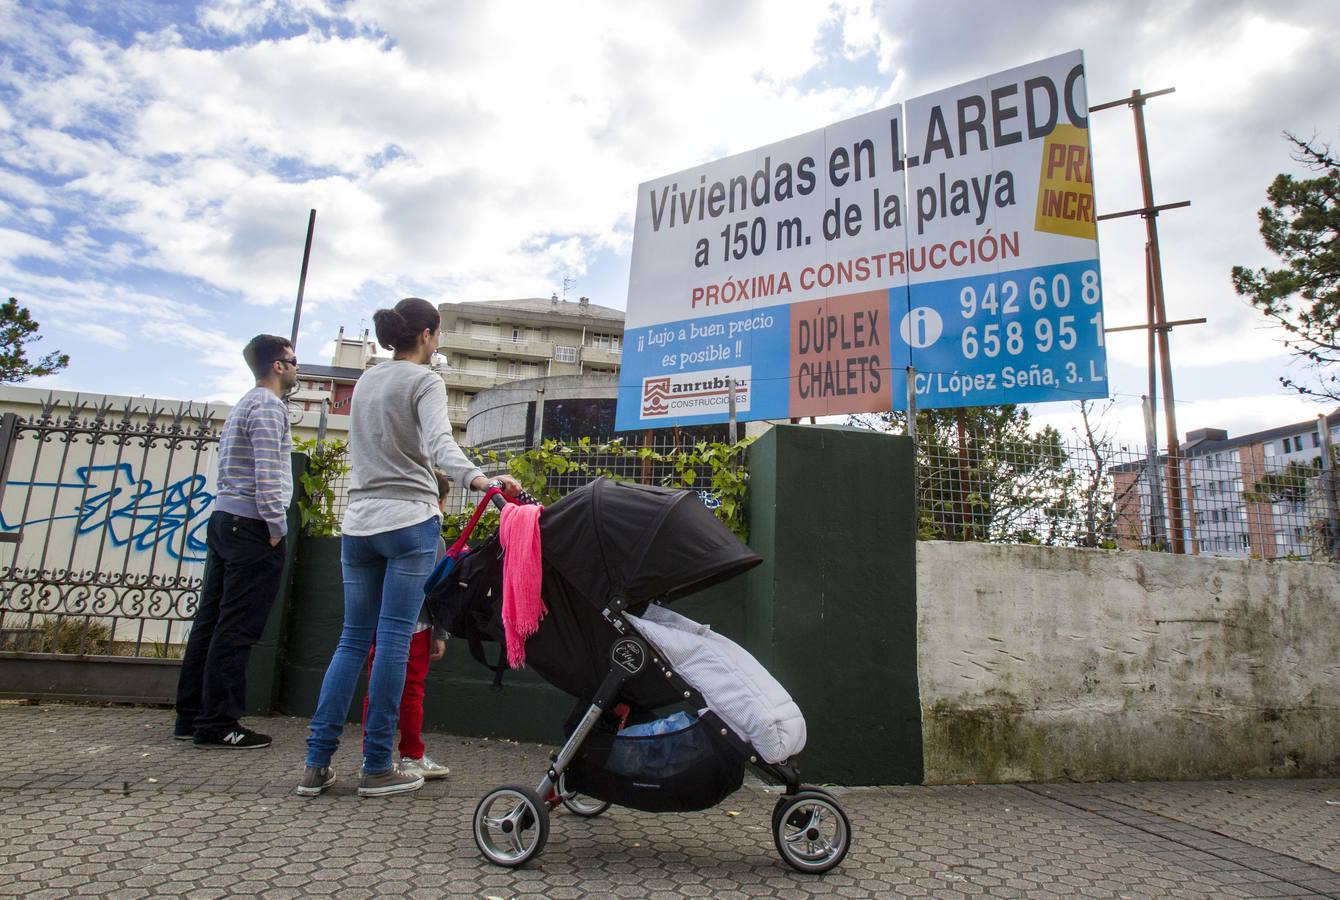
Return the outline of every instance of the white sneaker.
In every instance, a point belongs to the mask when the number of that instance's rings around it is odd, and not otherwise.
[[[406,773],[420,776],[427,780],[446,778],[450,772],[449,767],[437,763],[425,754],[423,757],[417,759],[403,756],[400,761],[400,770]]]

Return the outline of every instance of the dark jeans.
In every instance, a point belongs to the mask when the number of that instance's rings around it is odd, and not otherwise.
[[[215,511],[208,524],[207,557],[203,588],[183,659],[177,694],[177,731],[194,730],[196,737],[219,737],[236,727],[245,707],[245,676],[251,648],[261,635],[279,586],[285,553],[285,540],[272,548],[268,529],[264,521]]]

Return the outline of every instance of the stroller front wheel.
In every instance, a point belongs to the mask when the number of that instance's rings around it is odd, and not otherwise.
[[[489,861],[501,866],[512,868],[519,867],[540,853],[546,844],[549,830],[548,807],[528,788],[517,786],[495,788],[483,797],[477,806],[474,816],[474,835],[477,846]]]
[[[845,813],[832,795],[818,790],[802,790],[796,794],[779,800],[773,815],[773,828],[775,844],[783,860],[799,871],[814,874],[827,872],[841,863],[850,846],[851,826]]]
[[[572,813],[581,817],[589,818],[599,816],[608,810],[611,804],[607,801],[602,801],[574,792],[569,791],[566,786],[566,774],[559,776],[558,791],[564,807]]]

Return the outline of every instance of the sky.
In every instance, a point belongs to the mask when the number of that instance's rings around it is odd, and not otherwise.
[[[954,84],[1073,49],[1084,50],[1090,104],[1171,86],[1177,93],[1148,102],[1146,116],[1156,201],[1192,201],[1158,220],[1169,317],[1209,319],[1172,334],[1179,430],[1223,426],[1233,435],[1313,417],[1324,408],[1282,390],[1277,378],[1294,372],[1278,333],[1230,287],[1232,265],[1271,265],[1256,222],[1268,183],[1281,171],[1303,174],[1281,133],[1340,139],[1340,6],[1330,0],[1260,3],[1223,0],[986,3],[969,0],[766,2],[449,3],[426,0],[211,0],[204,2],[0,0],[0,290],[19,299],[42,325],[39,351],[59,349],[72,357],[67,370],[29,383],[37,387],[194,400],[232,400],[251,384],[239,348],[256,332],[289,334],[309,208],[319,210],[297,351],[303,361],[328,365],[336,331],[368,328],[372,311],[410,294],[444,302],[565,294],[624,309],[637,184]],[[1099,224],[1107,324],[1114,326],[1144,321],[1143,224],[1129,217]],[[1098,212],[1141,206],[1131,114],[1123,107],[1091,116]],[[1107,340],[1113,400],[1106,424],[1123,441],[1141,443],[1139,395],[1146,391],[1145,340],[1137,331]],[[1069,430],[1077,417],[1074,403],[1034,406],[1034,419]]]

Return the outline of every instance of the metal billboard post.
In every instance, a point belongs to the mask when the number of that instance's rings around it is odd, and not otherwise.
[[[736,387],[735,379],[731,376],[727,376],[726,380],[728,389],[728,429],[729,443],[733,445],[738,441],[737,432]]]
[[[1149,512],[1150,534],[1150,547],[1165,547],[1163,497],[1163,490],[1159,473],[1154,400],[1152,396],[1141,396],[1146,433],[1147,457],[1146,467],[1149,484],[1150,507]]]
[[[1340,499],[1337,495],[1340,490],[1334,456],[1334,446],[1331,438],[1327,415],[1323,413],[1318,415],[1318,425],[1322,454],[1322,482],[1328,527],[1328,552],[1332,560],[1340,560]]]
[[[907,391],[906,435],[910,437],[915,445],[917,439],[916,418],[917,412],[916,407],[915,368],[909,365],[906,369],[907,383],[906,387]]]

